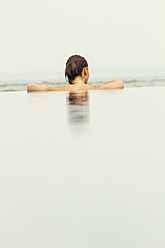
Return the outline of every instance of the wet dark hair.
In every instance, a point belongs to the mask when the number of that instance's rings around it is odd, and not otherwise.
[[[70,85],[71,84],[72,84],[74,79],[78,76],[82,76],[82,72],[84,67],[88,67],[88,64],[84,57],[83,57],[79,55],[74,55],[72,56],[68,59],[66,63],[65,74],[66,81],[68,81]]]

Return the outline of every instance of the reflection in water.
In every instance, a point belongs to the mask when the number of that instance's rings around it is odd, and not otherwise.
[[[82,92],[78,92],[78,93],[73,92],[69,92],[67,95],[67,106],[68,112],[67,110],[68,116],[68,121],[71,123],[79,124],[83,123],[87,123],[89,120],[89,98],[87,90]]]

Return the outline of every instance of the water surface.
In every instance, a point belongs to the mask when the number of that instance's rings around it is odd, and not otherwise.
[[[165,196],[164,189],[165,159],[164,155],[165,139],[165,118],[164,114],[165,98],[165,87],[150,87],[148,88],[134,88],[112,91],[92,91],[82,94],[71,94],[67,92],[51,92],[26,94],[26,92],[0,93],[0,114],[1,118],[0,127],[1,134],[0,145],[1,154],[0,159],[0,247],[7,248],[29,248],[60,247],[64,248],[91,247],[98,248],[102,247],[129,248],[165,248]]]

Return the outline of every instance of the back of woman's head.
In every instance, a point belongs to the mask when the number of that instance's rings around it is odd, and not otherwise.
[[[88,67],[88,64],[86,60],[82,56],[78,55],[74,55],[72,56],[67,60],[66,64],[65,73],[65,77],[67,81],[71,84],[73,83],[74,79],[78,76],[82,76],[82,72],[84,67]]]

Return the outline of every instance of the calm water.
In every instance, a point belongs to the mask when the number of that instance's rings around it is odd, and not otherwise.
[[[47,247],[74,248],[80,247],[99,248],[107,248],[111,247],[120,248],[165,248],[165,242],[165,159],[164,155],[165,139],[165,118],[164,114],[165,98],[165,87],[146,87],[141,88],[127,88],[123,90],[109,91],[93,91],[82,94],[71,94],[64,92],[30,93],[23,92],[11,93],[0,93],[0,114],[1,118],[0,127],[1,132],[0,147],[0,248],[43,248]]]
[[[153,77],[149,76],[151,77],[138,77],[132,78],[126,77],[120,78],[118,79],[123,80],[126,88],[129,87],[146,87],[161,86],[165,86],[165,77]],[[40,80],[30,80],[32,81],[24,80],[4,80],[0,80],[0,90],[1,92],[16,91],[26,91],[27,84],[33,82],[43,82],[43,81],[39,79]],[[49,83],[53,85],[67,85],[67,83],[65,82],[55,82],[52,80],[47,80],[46,83]],[[104,82],[109,80],[113,80],[113,78],[111,79],[106,78],[102,80],[104,81],[95,80],[94,82],[89,82],[89,86],[90,85],[97,83]]]

